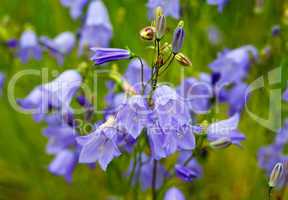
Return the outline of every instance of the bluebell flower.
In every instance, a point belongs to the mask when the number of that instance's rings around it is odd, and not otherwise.
[[[38,45],[38,40],[36,35],[33,31],[29,30],[28,30],[24,32],[23,32],[20,39],[19,44],[19,48],[17,53],[22,63],[27,63],[29,59],[33,58],[32,57],[37,60],[40,60],[42,56],[42,50],[39,44]]]
[[[261,168],[265,170],[267,174],[269,174],[276,163],[282,160],[284,157],[282,153],[282,151],[283,149],[277,145],[272,144],[272,145],[265,147],[260,148],[258,152],[258,164]]]
[[[98,1],[92,1],[89,5],[85,21],[83,26],[80,31],[80,35],[79,46],[78,54],[80,55],[83,53],[83,49],[86,47],[90,48],[93,47],[108,47],[112,36],[112,26],[109,17],[108,12],[105,6],[101,0],[96,0]]]
[[[176,92],[176,91],[169,87],[164,85],[159,87],[155,90],[152,98],[153,100],[153,111],[148,121],[147,128],[147,132],[148,134],[153,158],[157,160],[168,156],[172,154],[178,150],[190,150],[195,148],[195,139],[193,129],[190,125],[190,116],[189,112],[185,108],[183,101],[179,97]]]
[[[87,4],[88,0],[61,0],[61,4],[66,7],[70,8],[70,16],[74,19],[75,19],[79,18],[82,14],[83,7]]]
[[[64,123],[63,123],[59,125],[50,125],[45,129],[43,131],[43,135],[47,137],[49,139],[46,148],[46,152],[49,154],[55,154],[61,151],[72,147],[76,145],[76,136],[78,135],[75,129],[74,129],[70,126]]]
[[[228,2],[230,0],[207,0],[207,3],[210,5],[217,5],[218,7],[218,12],[221,13],[222,13],[225,6]]]
[[[209,78],[205,80],[206,74],[202,74],[204,75],[200,76],[200,80],[191,77],[191,78],[184,79],[178,88],[177,89],[178,94],[183,98],[186,106],[189,111],[196,114],[207,113],[210,107],[210,102],[213,95],[212,87]]]
[[[280,147],[284,147],[284,145],[288,143],[288,119],[286,119],[282,128],[280,128],[277,132],[277,134],[275,138],[274,144]]]
[[[74,34],[70,32],[63,32],[57,36],[52,40],[48,38],[45,36],[40,37],[40,40],[41,44],[45,46],[51,53],[56,59],[58,64],[61,65],[63,65],[64,60],[64,56],[70,53],[72,50],[75,44],[76,40]]]
[[[72,174],[76,166],[78,161],[78,157],[77,153],[70,150],[65,149],[56,154],[56,156],[49,166],[49,171],[55,175],[60,176],[64,176],[67,182],[71,182],[72,180]]]
[[[210,62],[209,66],[214,74],[218,74],[219,77],[217,83],[218,86],[221,87],[227,84],[236,83],[242,81],[247,75],[247,73],[251,64],[252,58],[257,60],[258,56],[258,53],[256,48],[250,45],[246,45],[239,48],[232,50],[225,50],[221,53],[219,54],[218,58],[211,63]]]
[[[192,155],[191,151],[182,151],[181,150],[180,155],[175,166],[175,168],[176,176],[183,180],[184,181],[189,182],[199,178],[202,176],[202,167],[200,166],[195,158],[191,159],[187,164],[186,162],[189,158],[190,160],[191,153]]]
[[[26,98],[22,99],[18,99],[17,102],[24,110],[28,110],[32,111],[35,120],[38,121],[42,120],[48,112],[49,110],[54,109],[61,111],[62,114],[65,115],[72,111],[71,106],[70,108],[70,103],[81,85],[82,81],[81,75],[75,70],[67,70],[61,74],[54,80],[48,83],[35,87],[32,91]]]
[[[0,97],[2,95],[4,83],[5,82],[5,78],[6,78],[4,73],[0,72]]]
[[[91,59],[96,65],[100,65],[105,63],[107,62],[119,60],[126,60],[132,57],[129,51],[124,49],[110,48],[97,48],[91,48],[91,49],[94,53],[94,54],[91,58]]]
[[[141,156],[141,163],[137,162],[136,163],[134,175],[132,178],[132,184],[135,185],[137,184],[137,181],[140,181],[141,189],[142,191],[146,191],[147,189],[152,187],[152,173],[151,173],[153,169],[153,160],[150,156],[149,158],[145,153],[143,153],[139,156]],[[169,175],[168,174],[163,166],[159,163],[157,164],[156,175],[156,189],[159,189],[163,184],[164,178]],[[132,172],[134,160],[131,160],[127,175],[130,176]]]
[[[145,99],[141,96],[140,95],[136,95],[127,99],[123,106],[118,112],[116,115],[116,120],[118,124],[126,129],[128,134],[129,134],[134,138],[136,139],[141,133],[143,129],[146,125],[148,121],[148,117],[151,112],[149,109],[148,104]]]
[[[180,5],[179,0],[149,0],[147,4],[148,10],[148,15],[150,19],[154,17],[155,10],[157,7],[161,7],[163,10],[165,16],[170,16],[176,19],[179,19],[180,17]]]
[[[243,82],[238,82],[240,83],[235,84],[235,86],[228,91],[227,90],[226,97],[226,102],[230,105],[229,114],[231,116],[235,114],[236,113],[240,113],[242,110],[245,104],[245,97],[248,86],[247,84]]]
[[[165,193],[164,200],[185,200],[185,198],[183,194],[180,190],[175,187],[170,187],[172,188],[168,188],[170,189]]]
[[[237,129],[240,117],[238,113],[237,113],[228,119],[216,122],[209,125],[207,129],[207,139],[210,141],[215,141],[222,138],[229,138],[233,144],[240,146],[240,142],[244,140],[245,140],[245,136],[238,131]]]
[[[207,31],[208,35],[208,39],[210,43],[214,45],[218,45],[221,41],[222,39],[221,34],[218,28],[214,26],[210,26],[210,28],[209,26]]]
[[[88,135],[79,137],[78,136],[77,141],[82,147],[80,152],[79,161],[81,163],[91,163],[98,162],[101,168],[105,170],[114,157],[118,157],[121,153],[116,143],[118,134],[120,132],[116,126],[114,118],[109,118],[106,122],[99,126],[95,131]]]

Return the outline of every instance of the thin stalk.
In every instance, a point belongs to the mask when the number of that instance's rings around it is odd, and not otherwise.
[[[144,83],[144,67],[143,62],[140,56],[137,56],[137,57],[139,60],[141,64],[141,81],[142,91],[141,92],[143,96],[144,93],[145,86]]]
[[[152,182],[152,200],[156,200],[157,196],[156,188],[157,174],[157,160],[154,159],[153,162],[153,167]]]

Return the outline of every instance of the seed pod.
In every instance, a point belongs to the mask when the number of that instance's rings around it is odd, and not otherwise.
[[[272,170],[271,174],[270,175],[269,184],[268,182],[269,187],[271,187],[272,188],[278,186],[281,181],[283,177],[284,173],[284,168],[282,163],[281,162],[277,162],[279,163],[276,163]]]
[[[157,18],[156,19],[156,39],[160,40],[164,35],[166,31],[166,19],[164,15],[162,15]]]
[[[180,21],[177,27],[174,32],[172,44],[172,49],[174,54],[178,53],[181,49],[182,48],[185,34],[183,26],[184,26],[184,22],[182,21]]]
[[[150,41],[154,39],[155,33],[155,27],[151,26],[148,26],[144,28],[140,31],[139,35],[140,33],[140,37],[144,40],[146,40]]]
[[[224,137],[219,139],[215,141],[214,141],[209,144],[211,148],[216,149],[222,149],[226,148],[232,144],[232,142],[230,138]]]
[[[189,58],[182,53],[177,53],[179,54],[176,54],[175,58],[181,65],[186,66],[192,66],[192,63]]]

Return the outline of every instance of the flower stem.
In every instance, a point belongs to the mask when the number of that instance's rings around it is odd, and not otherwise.
[[[157,170],[157,160],[154,159],[153,162],[153,167],[152,182],[152,200],[156,200],[157,196],[156,188]]]
[[[271,200],[272,192],[272,187],[269,187],[268,190],[268,200]]]
[[[141,92],[143,96],[144,93],[145,86],[144,83],[144,67],[143,62],[140,56],[137,56],[137,57],[139,60],[141,64],[141,81],[142,91]]]

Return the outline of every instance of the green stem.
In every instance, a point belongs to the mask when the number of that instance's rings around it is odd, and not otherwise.
[[[152,200],[156,200],[157,198],[156,186],[157,176],[157,160],[154,159],[153,162],[153,167],[152,182]]]

